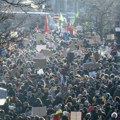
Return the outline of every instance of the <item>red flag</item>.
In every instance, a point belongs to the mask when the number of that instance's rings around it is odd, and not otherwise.
[[[70,32],[71,30],[71,26],[69,22],[67,25],[67,31]]]
[[[60,115],[54,115],[53,120],[60,120]]]
[[[73,35],[76,35],[77,33],[77,29],[75,28],[73,28]]]
[[[45,18],[44,31],[46,34],[49,33],[49,29],[48,22],[48,18],[46,14]]]
[[[39,26],[39,22],[37,22],[36,25],[37,25],[35,29],[36,32],[38,33],[40,30]]]

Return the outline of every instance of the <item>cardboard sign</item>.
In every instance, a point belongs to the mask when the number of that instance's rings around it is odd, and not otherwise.
[[[7,89],[1,88],[0,86],[0,106],[5,104],[7,95]]]
[[[6,99],[7,95],[7,89],[3,89],[5,88],[0,87],[0,99]]]
[[[43,53],[36,53],[36,55],[34,59],[45,59],[45,57]]]
[[[44,40],[44,34],[38,34],[40,33],[36,34],[36,39],[37,41]]]
[[[39,53],[41,50],[45,50],[46,49],[46,45],[36,45],[36,49]]]
[[[34,59],[34,63],[35,61],[34,66],[36,68],[40,68],[40,69],[45,67],[47,62],[46,63],[46,59]]]
[[[43,53],[45,57],[48,57],[52,56],[53,52],[50,50],[42,50],[41,53]]]
[[[101,64],[99,63],[94,63],[90,62],[92,63],[84,63],[83,66],[85,70],[97,69],[97,68],[101,67]]]
[[[111,34],[107,35],[107,40],[114,40],[115,38],[114,34]]]
[[[39,71],[37,71],[37,74],[41,75],[45,74],[44,73],[43,69],[39,69]]]
[[[26,47],[30,42],[30,40],[29,40],[25,38],[23,41],[23,43]]]
[[[71,112],[71,120],[82,120],[82,113],[80,112]]]
[[[120,52],[118,51],[117,50],[117,54],[120,58]]]
[[[40,33],[36,34],[36,38],[35,36],[36,39],[36,43],[39,44],[40,44],[41,39],[43,42],[44,38],[44,34],[38,34]]]
[[[43,117],[47,115],[47,111],[46,107],[32,107],[32,116],[36,116],[36,115],[40,117]]]
[[[120,27],[116,27],[115,30],[115,32],[120,32]]]

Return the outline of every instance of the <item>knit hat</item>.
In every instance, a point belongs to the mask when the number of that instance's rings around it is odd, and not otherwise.
[[[89,106],[88,109],[88,111],[90,111],[94,110],[94,106]]]
[[[112,118],[117,118],[118,114],[115,112],[114,111],[111,115]]]

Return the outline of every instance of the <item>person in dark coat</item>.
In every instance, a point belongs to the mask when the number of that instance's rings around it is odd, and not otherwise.
[[[119,96],[120,98],[120,85],[118,85],[114,93],[113,97]]]

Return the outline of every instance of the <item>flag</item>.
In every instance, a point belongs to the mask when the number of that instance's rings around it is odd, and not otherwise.
[[[73,19],[72,24],[75,28],[79,23],[79,19],[78,21],[79,16],[79,12],[77,12],[74,19]]]
[[[83,25],[85,30],[87,30],[90,26],[90,22],[86,20],[84,24]]]
[[[71,26],[69,22],[67,25],[67,31],[70,32],[71,30]]]
[[[48,20],[48,18],[46,14],[45,19],[44,30],[45,34],[49,33],[49,29]]]
[[[36,25],[35,31],[38,33],[40,30],[39,26],[39,22],[37,22]]]
[[[73,35],[76,35],[77,33],[77,29],[75,28],[73,28]]]
[[[60,13],[60,18],[58,19],[62,22],[64,22],[64,20],[65,20],[63,15]]]
[[[63,16],[64,15],[60,13],[59,23],[61,27],[62,26],[66,23],[67,23],[67,19]]]

